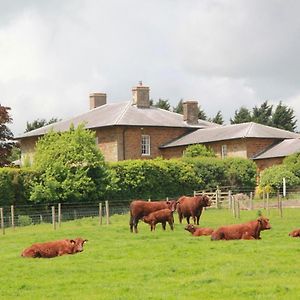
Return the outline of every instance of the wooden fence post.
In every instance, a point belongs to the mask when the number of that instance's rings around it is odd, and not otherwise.
[[[151,198],[148,198],[148,202],[151,202]]]
[[[216,194],[216,208],[219,209],[219,190],[217,187]]]
[[[99,205],[99,225],[102,225],[102,202],[100,202]]]
[[[250,202],[250,210],[253,210],[253,193],[251,190],[250,195],[250,200],[249,198]]]
[[[282,198],[280,195],[280,216],[282,219],[283,215],[283,211],[282,202]]]
[[[53,229],[56,230],[56,226],[55,211],[55,206],[50,207],[52,208],[52,219]]]
[[[105,201],[106,213],[106,224],[108,225],[110,223],[109,220],[109,205],[107,200]]]
[[[229,190],[228,193],[228,200],[229,204],[228,202],[228,208],[231,209],[232,207],[232,201],[231,190]]]
[[[0,220],[1,224],[2,234],[5,235],[4,220],[3,212],[3,208],[0,208]]]
[[[58,203],[58,225],[60,228],[61,224],[61,203]]]
[[[240,218],[240,202],[241,201],[237,200],[237,217]]]
[[[267,192],[267,214],[269,215],[270,212],[269,207],[269,192]]]
[[[235,219],[236,217],[236,202],[234,194],[232,197],[232,203],[233,215]]]
[[[265,198],[265,187],[263,190],[263,208],[264,210],[266,208],[266,204],[265,201],[266,203]]]
[[[11,223],[13,230],[15,230],[15,226],[14,215],[14,207],[15,206],[11,205]]]

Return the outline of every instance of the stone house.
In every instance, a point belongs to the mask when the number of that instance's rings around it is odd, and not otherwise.
[[[198,119],[198,101],[183,101],[183,115],[150,106],[149,88],[141,84],[132,89],[132,100],[128,102],[116,103],[107,103],[107,98],[105,93],[94,93],[90,95],[90,110],[76,117],[45,126],[23,134],[17,137],[21,146],[21,164],[28,158],[32,161],[36,140],[52,129],[56,131],[67,131],[72,123],[75,127],[84,122],[85,128],[95,131],[96,137],[96,143],[107,161],[118,161],[132,159],[151,159],[157,157],[162,157],[167,159],[175,157],[181,157],[187,146],[194,144],[203,144],[212,148],[218,157],[240,157],[252,159],[256,162],[259,171],[273,164],[281,163],[284,156],[292,153],[283,150],[284,146],[296,152],[300,151],[299,134],[251,122],[239,124],[221,126],[210,122]],[[281,149],[280,156],[276,156],[278,147]],[[296,146],[291,149],[290,144],[292,140]]]

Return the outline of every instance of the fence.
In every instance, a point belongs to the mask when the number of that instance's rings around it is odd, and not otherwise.
[[[109,224],[109,216],[115,214],[127,214],[129,210],[129,205],[132,200],[111,200],[98,203],[73,203],[45,204],[6,206],[0,207],[0,224],[2,233],[5,234],[5,228],[11,227],[24,226],[34,224],[47,223],[52,224],[53,228],[59,227],[62,222],[79,219],[85,217],[93,217],[98,218],[100,224]],[[264,209],[268,215],[271,209],[277,209],[282,218],[283,216],[283,208],[287,207],[300,208],[300,189],[288,190],[284,198],[282,189],[272,193],[263,190],[258,198],[257,194],[254,199],[255,190],[227,187],[218,187],[214,190],[208,190],[194,191],[194,195],[205,194],[211,198],[212,204],[210,208],[221,209],[227,209],[232,212],[233,217],[240,218],[240,210]]]

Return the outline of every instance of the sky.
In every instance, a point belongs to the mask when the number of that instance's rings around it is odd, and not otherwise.
[[[56,118],[65,119],[89,111],[89,94],[95,92],[107,93],[107,103],[130,101],[132,94],[131,90],[142,79],[143,84],[150,87],[150,97],[155,101],[160,98],[168,99],[172,106],[176,106],[180,99],[197,100],[207,115],[213,118],[220,109],[226,124],[234,115],[234,111],[244,106],[251,110],[255,106],[259,106],[266,100],[276,106],[280,101],[294,109],[299,129],[300,119],[300,1],[280,0],[223,1],[219,0],[109,0],[53,0],[49,1],[31,0],[0,0],[0,104],[11,108],[13,123],[9,125],[15,135],[24,132],[27,121]]]

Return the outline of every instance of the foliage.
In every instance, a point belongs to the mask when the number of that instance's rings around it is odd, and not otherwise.
[[[26,122],[26,127],[25,132],[28,132],[42,127],[60,121],[60,119],[56,118],[52,118],[48,121],[45,120],[47,119],[37,119],[30,123],[31,122]]]
[[[289,170],[296,176],[299,178],[300,178],[300,152],[287,156],[283,161],[283,163],[287,168]]]
[[[205,145],[199,144],[194,144],[196,145],[192,145],[188,146],[184,152],[184,157],[195,157],[199,156],[204,157],[216,157],[215,153],[214,152],[211,148],[206,147]]]
[[[32,224],[32,218],[30,216],[26,215],[19,215],[18,218],[18,226],[28,226]]]
[[[260,107],[255,106],[253,109],[252,116],[252,121],[256,122],[256,123],[272,126],[272,111],[273,107],[272,105],[268,105],[268,101],[266,101],[262,103]]]
[[[91,131],[85,130],[83,125],[79,125],[77,129],[72,128],[68,131],[60,133],[51,131],[38,140],[34,159],[33,168],[42,175],[32,182],[32,191],[30,199],[36,202],[67,202],[90,201],[98,200],[104,193],[107,177],[106,167],[103,157],[95,143],[95,133]]]
[[[240,109],[235,111],[235,114],[233,119],[230,119],[230,123],[233,124],[238,124],[247,122],[251,122],[252,118],[251,113],[248,109],[242,106]]]
[[[294,110],[291,108],[289,108],[280,101],[280,102],[276,108],[272,116],[272,125],[275,127],[286,130],[294,132],[297,126],[297,120],[295,120]]]
[[[207,120],[207,116],[205,112],[204,111],[203,109],[202,111],[200,104],[198,107],[199,112],[198,113],[198,119],[205,120]]]
[[[17,142],[12,148],[12,150],[10,156],[9,155],[8,160],[11,164],[14,160],[15,161],[21,158],[21,151],[20,146]]]
[[[286,185],[287,187],[291,187],[296,185],[300,183],[300,182],[299,178],[292,173],[288,168],[286,165],[275,165],[264,170],[261,175],[260,182],[260,186],[264,187],[266,186],[270,186],[274,189],[278,189],[282,186],[283,178],[287,179],[286,180]]]
[[[222,115],[221,111],[218,111],[216,115],[216,116],[211,119],[211,122],[222,125],[223,124],[224,124],[223,116]]]
[[[180,99],[180,100],[175,108],[174,106],[173,108],[173,112],[181,114],[183,114],[183,99]]]
[[[9,114],[9,112],[7,112],[11,109],[8,107],[2,106],[0,103],[0,167],[3,166],[7,165],[9,162],[8,158],[11,154],[12,149],[14,144],[13,139],[13,135],[11,131],[7,126],[7,124],[12,123],[12,119]]]
[[[241,158],[227,158],[224,160],[226,167],[226,177],[230,186],[254,187],[256,184],[256,165],[252,160]]]
[[[154,107],[160,108],[165,110],[170,111],[170,107],[171,107],[168,99],[163,99],[159,98],[159,100],[155,103],[154,104],[152,99],[152,102]]]

